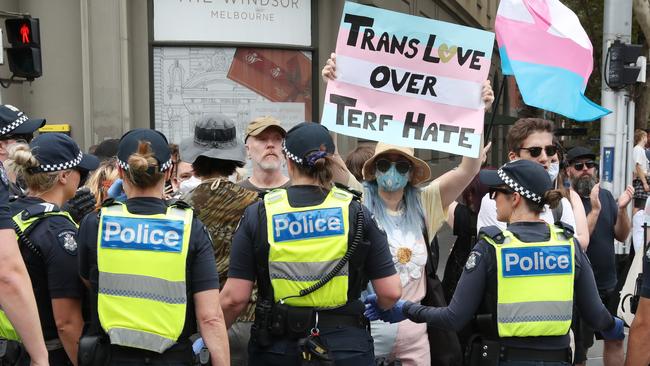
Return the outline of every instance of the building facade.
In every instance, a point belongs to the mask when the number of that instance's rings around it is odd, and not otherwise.
[[[239,128],[257,115],[276,114],[287,123],[319,119],[325,87],[320,75],[320,69],[334,48],[344,0],[0,0],[0,11],[27,14],[40,19],[43,76],[31,82],[15,83],[0,91],[1,103],[16,105],[30,116],[47,118],[48,124],[70,124],[72,137],[85,148],[136,127],[153,127],[166,133],[172,142],[176,142],[192,133],[193,125],[202,115],[213,112],[224,113],[238,122]],[[488,30],[493,29],[498,0],[358,0],[363,4]],[[440,173],[457,164],[458,158],[431,151],[417,151],[418,155],[429,162]],[[213,23],[209,32],[191,31],[195,22],[208,12]],[[355,139],[339,135],[339,148],[344,155],[359,142]],[[0,78],[7,79],[11,76],[6,61],[0,68]],[[493,79],[499,64],[493,61],[491,73]],[[261,68],[268,68],[271,72],[265,74]],[[229,24],[222,28],[214,24]]]

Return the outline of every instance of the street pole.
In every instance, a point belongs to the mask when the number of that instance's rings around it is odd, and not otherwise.
[[[602,70],[601,105],[613,112],[601,119],[600,149],[601,163],[601,187],[610,190],[614,197],[618,197],[625,188],[627,175],[632,167],[626,165],[628,152],[633,146],[629,146],[628,125],[630,118],[628,111],[628,97],[626,89],[614,90],[607,86],[606,79],[608,70],[607,57],[609,46],[616,40],[630,44],[632,16],[632,0],[605,0],[604,5],[603,34]],[[609,162],[601,157],[610,156],[613,150],[613,156],[610,164],[603,164]],[[632,114],[631,123],[635,120]]]

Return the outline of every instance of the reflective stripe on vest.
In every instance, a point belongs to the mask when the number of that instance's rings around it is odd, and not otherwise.
[[[573,240],[563,237],[563,230],[550,225],[550,240],[546,242],[526,243],[521,241],[509,231],[503,230],[505,240],[503,244],[495,243],[491,238],[484,236],[485,240],[495,248],[497,263],[497,325],[499,337],[561,336],[568,333],[572,318],[575,263],[574,259],[575,251]]]
[[[129,213],[125,205],[120,204],[102,208],[98,232],[97,258],[99,275],[98,284],[98,312],[101,325],[109,336],[111,344],[143,349],[161,353],[175,344],[185,325],[187,299],[186,276],[186,264],[193,213],[191,209],[168,208],[166,214],[146,215],[138,215]]]
[[[346,253],[348,245],[349,221],[349,206],[353,195],[334,187],[320,205],[305,207],[290,207],[286,190],[280,189],[266,194],[264,201],[266,210],[267,230],[269,245],[269,273],[276,303],[282,299],[288,305],[300,307],[313,307],[322,309],[339,307],[347,303],[348,281],[348,264],[345,265],[337,275],[321,288],[305,296],[295,297],[300,291],[309,287],[329,273]]]
[[[63,216],[67,218],[77,227],[75,222],[67,212],[56,211],[52,212],[46,212],[37,216],[31,217],[26,220],[22,220],[22,214],[24,211],[15,215],[12,219],[23,233],[27,232],[28,228],[41,219],[48,216]],[[20,337],[2,309],[0,307],[0,338],[9,340],[20,341]],[[52,204],[47,204],[50,205],[54,207]]]

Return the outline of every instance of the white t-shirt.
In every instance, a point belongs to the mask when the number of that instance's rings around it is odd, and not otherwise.
[[[640,253],[643,251],[644,233],[644,229],[643,225],[645,219],[645,222],[650,222],[650,207],[648,205],[649,199],[646,203],[646,210],[640,210],[635,213],[632,220],[632,240],[635,251],[635,253]],[[648,212],[648,215],[645,213]]]
[[[641,166],[642,170],[646,172],[647,174],[649,162],[645,153],[645,151],[643,147],[636,145],[633,148],[633,160],[635,164],[639,164]],[[635,165],[633,172],[634,170],[634,174],[636,177],[636,167]]]
[[[497,220],[496,206],[496,202],[489,198],[489,193],[482,198],[480,211],[479,211],[477,219],[477,235],[482,227],[495,225],[504,230],[507,228],[507,223],[503,222]],[[561,203],[563,207],[562,210],[562,215],[560,221],[572,226],[575,231],[575,218],[572,209],[572,207],[568,199],[562,198]],[[548,205],[546,205],[544,210],[540,215],[540,219],[552,225],[554,222],[552,211]]]

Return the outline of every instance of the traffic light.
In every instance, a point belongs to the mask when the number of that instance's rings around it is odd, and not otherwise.
[[[616,40],[610,46],[608,52],[608,57],[609,63],[606,81],[608,86],[612,88],[622,88],[628,85],[634,84],[637,80],[642,69],[645,70],[643,66],[637,64],[637,60],[642,54],[642,45],[626,44]]]
[[[10,70],[14,76],[27,78],[29,81],[42,76],[42,65],[40,43],[40,38],[39,19],[28,17],[23,18],[11,18],[5,20],[5,28],[8,40],[12,47],[7,49],[7,56]]]

